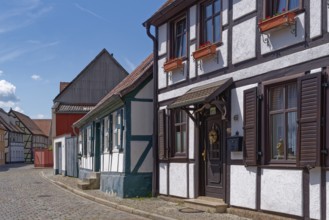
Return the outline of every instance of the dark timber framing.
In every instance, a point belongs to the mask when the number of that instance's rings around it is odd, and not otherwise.
[[[228,0],[228,24],[222,26],[222,31],[228,30],[227,56],[227,67],[202,75],[198,74],[198,69],[196,64],[196,78],[189,79],[189,68],[186,72],[186,79],[180,82],[170,85],[168,83],[168,75],[166,79],[167,83],[165,88],[158,89],[157,79],[155,85],[156,96],[160,94],[172,91],[190,85],[208,80],[214,77],[236,72],[240,70],[261,64],[289,55],[329,43],[328,22],[327,18],[328,14],[328,0],[321,0],[322,5],[321,36],[311,39],[310,36],[311,27],[310,18],[310,1],[302,1],[302,9],[297,13],[305,13],[305,38],[302,42],[296,43],[284,48],[265,54],[261,54],[261,35],[259,31],[256,31],[256,57],[236,64],[232,64],[232,35],[234,26],[254,17],[262,18],[264,14],[264,0],[257,1],[255,10],[239,18],[233,20],[233,1]],[[262,138],[259,146],[257,159],[256,192],[256,210],[268,213],[272,213],[295,218],[302,218],[295,216],[261,210],[261,174],[263,169],[278,169],[302,171],[302,180],[303,218],[310,219],[310,174],[311,170],[293,165],[288,166],[283,164],[279,164],[275,165],[267,163],[265,145],[266,147],[266,139]],[[272,80],[281,79],[290,79],[295,75],[308,73],[312,70],[329,66],[329,55],[312,60],[287,67],[271,71],[245,79],[234,81],[232,88],[236,88],[247,85]],[[194,4],[197,6],[196,19],[196,39],[190,39],[188,33],[187,48],[192,44],[200,45],[200,5],[206,1],[190,1],[176,0],[166,9],[158,20],[149,20],[145,23],[149,26],[156,25],[157,35],[157,39],[159,34],[158,29],[159,25],[179,14],[186,13],[187,23],[189,23],[189,7]],[[199,131],[199,127],[196,125],[194,140],[195,144],[194,149],[194,159],[192,160],[188,157],[180,160],[173,158],[157,161],[167,165],[167,195],[170,195],[170,179],[169,170],[171,162],[180,163],[187,163],[187,178],[189,178],[189,165],[195,162],[194,179],[194,188],[195,196],[199,196],[199,182],[200,170],[198,165],[200,162],[200,153],[198,143],[200,142]],[[327,211],[326,184],[327,173],[329,170],[329,157],[322,153],[321,184],[321,219],[325,219]],[[325,89],[325,93],[322,103],[327,103],[323,107],[324,119],[326,124],[323,128],[322,148],[323,152],[328,152],[329,134],[329,96],[329,89]],[[230,160],[229,150],[227,150],[227,185],[226,202],[230,203],[230,165],[243,165],[242,160]],[[261,118],[265,118],[266,107],[264,99],[259,101],[259,107]],[[170,40],[167,43],[167,53],[158,57],[157,43],[155,38],[155,60],[168,56],[169,51]],[[174,98],[159,102],[156,111],[161,106],[166,106],[173,102]],[[264,131],[269,124],[262,122],[259,126],[260,130]],[[168,25],[167,36],[170,39],[170,25]],[[188,68],[192,58],[186,60]],[[200,123],[200,118],[196,117],[197,123]],[[187,192],[189,195],[190,190],[188,185]],[[327,77],[329,76],[329,71],[326,70]],[[157,76],[157,67],[154,72]],[[327,78],[323,82],[327,84]],[[187,26],[189,34],[189,24]],[[261,86],[257,89],[262,90]]]

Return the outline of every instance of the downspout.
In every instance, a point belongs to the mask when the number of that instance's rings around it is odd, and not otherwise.
[[[157,137],[158,131],[158,94],[157,90],[158,86],[158,67],[157,58],[158,45],[156,37],[151,34],[150,29],[150,24],[146,23],[146,25],[144,22],[144,26],[146,26],[147,32],[148,37],[153,41],[153,90],[154,93],[153,96],[153,133],[152,142],[153,148],[152,146],[153,154],[153,162],[152,183],[152,196],[154,197],[158,195],[159,185],[159,176],[158,174],[159,170],[158,157],[158,145],[157,147],[158,139],[158,135]]]

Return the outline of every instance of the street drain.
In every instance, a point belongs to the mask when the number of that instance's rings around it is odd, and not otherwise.
[[[42,182],[34,182],[34,184],[42,184]]]
[[[183,208],[178,210],[180,211],[178,212],[187,213],[203,213],[204,211],[194,209],[190,208]]]
[[[52,196],[50,195],[38,195],[37,197],[43,198],[50,197]]]

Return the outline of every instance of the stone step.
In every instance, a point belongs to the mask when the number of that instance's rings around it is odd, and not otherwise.
[[[78,181],[77,185],[78,187],[79,188],[83,190],[87,190],[89,188],[90,184],[90,183],[82,181]]]
[[[184,205],[187,207],[194,209],[212,213],[225,213],[228,205],[224,203],[224,201],[220,199],[213,198],[207,197],[199,197],[196,199],[190,199],[184,200]]]
[[[78,188],[79,188],[83,190],[99,189],[100,187],[100,179],[98,178],[87,178],[89,179],[85,179],[79,180],[77,184]]]
[[[202,200],[216,202],[225,204],[224,200],[222,199],[211,197],[204,196],[200,196],[196,199],[201,199]]]

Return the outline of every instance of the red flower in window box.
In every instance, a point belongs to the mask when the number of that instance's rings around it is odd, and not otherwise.
[[[183,66],[183,62],[182,58],[172,58],[174,59],[170,59],[164,63],[164,70],[165,72],[169,72],[182,67]]]
[[[258,26],[261,33],[265,32],[278,27],[286,25],[290,25],[295,23],[296,12],[287,12],[280,14],[270,18],[266,18],[265,20],[259,21]]]
[[[195,60],[203,59],[203,58],[214,55],[216,54],[216,50],[217,46],[214,44],[209,43],[211,42],[207,42],[203,44],[195,51],[194,51],[192,55]]]

